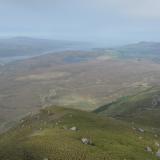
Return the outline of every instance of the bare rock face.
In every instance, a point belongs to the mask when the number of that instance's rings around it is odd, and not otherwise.
[[[82,138],[81,141],[83,144],[89,145],[93,145],[93,141],[92,143],[91,139],[86,138]]]

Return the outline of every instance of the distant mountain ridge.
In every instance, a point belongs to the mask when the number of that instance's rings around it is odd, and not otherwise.
[[[57,51],[61,51],[86,50],[92,50],[93,46],[93,44],[86,42],[67,41],[65,40],[56,40],[44,39],[28,37],[12,37],[14,38],[10,38],[0,39],[0,58],[10,57],[21,56],[29,56],[40,55],[44,53],[52,53]],[[160,57],[160,42],[147,42],[143,41],[145,42],[134,43],[136,44],[130,44],[118,47],[110,48],[106,47],[108,48],[102,49],[104,48],[95,49],[96,52],[110,54],[117,57],[118,58],[145,58],[159,61]]]
[[[112,48],[111,51],[113,51],[118,57],[123,58],[145,58],[154,60],[156,58],[160,58],[160,43],[158,42],[138,42],[140,43],[131,44],[120,47]]]
[[[82,49],[86,48],[88,44],[81,42],[77,42],[61,40],[56,40],[42,39],[26,37],[16,37],[12,38],[0,39],[0,58],[2,57],[6,57],[23,56],[27,56],[38,55],[42,54],[46,52],[49,52],[61,50],[67,50]]]

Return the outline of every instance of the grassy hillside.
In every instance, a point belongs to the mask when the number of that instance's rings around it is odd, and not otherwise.
[[[118,100],[117,101],[101,107],[94,111],[97,113],[113,117],[129,121],[137,122],[139,124],[154,127],[158,127],[159,129],[160,125],[159,121],[160,119],[160,90],[157,88],[152,88],[137,94],[133,96],[123,97]]]
[[[34,115],[30,115],[19,122],[16,127],[10,130],[6,133],[0,136],[0,159],[7,160],[94,160],[125,160],[144,160],[149,159],[156,160],[157,158],[155,155],[158,149],[155,145],[160,139],[154,137],[154,133],[150,132],[146,132],[142,133],[138,131],[132,129],[132,127],[127,124],[121,122],[110,118],[104,118],[92,113],[85,112],[71,109],[67,109],[54,107],[42,109],[38,114]],[[81,138],[87,138],[92,141],[92,145],[86,145],[81,142]],[[152,152],[147,152],[144,148],[148,146],[152,149]],[[69,129],[74,126],[78,128],[77,132]]]

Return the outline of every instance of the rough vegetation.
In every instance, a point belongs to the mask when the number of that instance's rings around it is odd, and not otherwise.
[[[0,136],[0,159],[7,160],[75,160],[103,160],[101,159],[110,160],[143,160],[150,159],[155,160],[159,157],[156,156],[159,147],[154,144],[159,142],[159,137],[155,137],[153,131],[149,131],[141,132],[132,128],[129,124],[110,118],[101,117],[95,114],[71,109],[66,109],[59,107],[51,107],[40,110],[40,113],[33,115],[32,114],[21,120],[14,128],[10,130],[6,133]],[[73,126],[79,129],[75,131],[70,130]],[[83,143],[82,139],[88,140],[89,143]],[[149,149],[145,150],[147,146]],[[147,151],[150,149],[152,151]]]
[[[156,160],[160,159],[160,125],[159,121],[160,113],[160,90],[158,86],[160,81],[159,48],[159,43],[150,43],[141,42],[141,43],[118,48],[103,50],[95,50],[92,52],[82,52],[78,51],[74,52],[61,52],[58,54],[49,54],[6,65],[0,67],[0,131],[3,130],[3,134],[0,135],[0,160]],[[19,120],[23,115],[27,115],[23,119]],[[87,111],[74,110],[73,108],[78,109]],[[58,107],[56,106],[62,106],[67,108]],[[102,105],[102,107],[96,108]]]
[[[138,123],[136,124],[140,124],[144,126],[149,126],[153,128],[160,128],[159,118],[160,116],[160,92],[159,87],[155,87],[146,90],[137,94],[130,96],[123,97],[116,101],[109,104],[103,106],[95,110],[96,113],[105,115],[109,116],[123,120]]]

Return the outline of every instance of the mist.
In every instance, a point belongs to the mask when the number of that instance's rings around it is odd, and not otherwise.
[[[25,36],[45,38],[63,40],[86,41],[93,42],[104,45],[108,44],[113,45],[118,45],[127,43],[131,43],[139,41],[160,41],[159,35],[160,31],[159,24],[160,26],[160,2],[157,0],[91,0],[66,0],[27,0],[29,1],[21,0],[0,0],[0,19],[2,23],[0,25],[0,33],[1,37]]]

